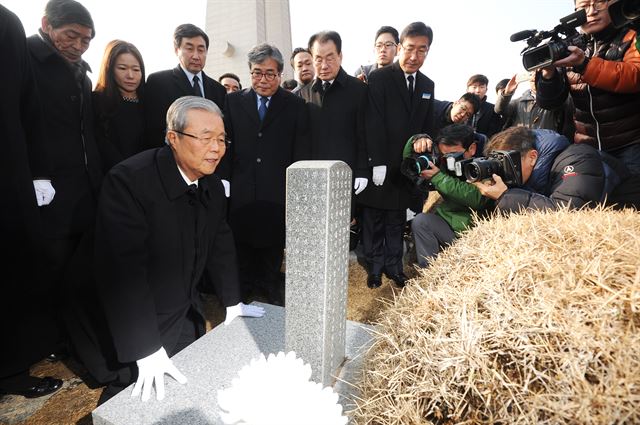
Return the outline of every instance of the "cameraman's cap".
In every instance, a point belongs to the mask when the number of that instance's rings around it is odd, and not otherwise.
[[[95,37],[95,29],[93,20],[88,10],[80,3],[74,0],[50,0],[45,7],[45,15],[51,25],[54,29],[69,24],[78,24],[90,28],[92,31],[92,38]]]

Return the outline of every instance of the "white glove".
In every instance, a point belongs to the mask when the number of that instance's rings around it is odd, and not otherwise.
[[[40,206],[47,205],[51,203],[53,199],[55,194],[55,190],[52,185],[50,180],[34,180],[33,183],[35,189],[36,195],[37,205]]]
[[[372,178],[374,185],[379,186],[383,185],[386,175],[387,166],[383,165],[381,166],[374,166],[373,169],[373,173]]]
[[[227,180],[222,179],[221,181],[224,187],[225,195],[227,198],[230,197],[230,182]]]
[[[368,184],[368,179],[366,178],[356,178],[354,182],[354,187],[355,195],[357,195],[364,191],[366,187]]]
[[[157,400],[161,400],[165,397],[164,380],[164,373],[168,374],[181,384],[185,384],[187,379],[173,364],[167,355],[165,350],[162,346],[158,351],[146,357],[136,361],[138,368],[138,377],[130,397],[137,397],[142,389],[142,402],[149,400],[152,388],[155,384]]]
[[[250,317],[263,317],[265,312],[264,308],[262,307],[251,305],[247,305],[243,303],[239,303],[238,305],[232,306],[226,308],[226,317],[224,323],[226,325],[230,324],[234,318],[239,316]]]

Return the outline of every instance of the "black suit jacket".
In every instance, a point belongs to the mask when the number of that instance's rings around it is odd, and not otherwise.
[[[296,161],[309,158],[308,124],[308,115],[303,99],[280,88],[272,97],[264,121],[260,121],[257,110],[257,97],[252,88],[230,94],[227,98],[227,106],[225,110],[225,129],[231,142],[223,159],[223,163],[219,171],[220,178],[229,179],[231,186],[230,209],[230,223],[233,228],[235,237],[245,241],[264,246],[279,245],[284,236],[284,216],[286,168]]]
[[[176,344],[187,313],[192,308],[201,314],[200,296],[195,286],[206,273],[224,306],[240,303],[235,248],[231,231],[226,221],[226,201],[222,185],[217,176],[211,175],[199,179],[199,190],[192,194],[178,170],[171,148],[166,146],[140,153],[114,166],[105,178],[100,200],[96,229],[96,280],[119,360],[123,362],[131,362],[153,353],[163,346],[170,353]]]
[[[410,193],[407,179],[400,173],[403,149],[409,137],[417,133],[432,133],[434,117],[433,110],[434,82],[420,72],[417,72],[413,96],[409,97],[405,76],[399,64],[396,62],[391,65],[374,71],[369,75],[369,98],[366,119],[368,166],[387,165],[386,177],[383,186],[369,185],[359,196],[359,201],[365,206],[382,209],[398,210],[408,208],[410,203]]]
[[[159,147],[165,145],[166,114],[169,107],[175,100],[183,96],[193,95],[193,87],[180,65],[172,69],[157,72],[149,75],[145,87],[145,119],[146,123],[145,136],[145,143],[148,148]],[[202,72],[204,91],[204,97],[213,101],[220,109],[224,111],[226,92],[225,87]]]
[[[363,177],[370,178],[370,172],[367,163],[364,122],[367,102],[367,85],[356,78],[348,75],[341,68],[333,83],[323,97],[321,93],[322,81],[317,79],[300,90],[298,95],[306,101],[309,109],[311,128],[311,159],[316,160],[342,160],[351,167],[354,177]]]

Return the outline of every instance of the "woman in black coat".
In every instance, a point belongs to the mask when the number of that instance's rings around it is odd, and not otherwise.
[[[101,66],[99,76],[93,96],[93,102],[95,121],[95,133],[103,164],[103,170],[105,174],[114,165],[131,156],[143,150],[144,122],[142,95],[145,78],[145,71],[144,64],[141,54],[133,44],[120,40],[113,40],[106,47]]]

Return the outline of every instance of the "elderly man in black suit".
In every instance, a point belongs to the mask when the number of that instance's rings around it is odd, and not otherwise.
[[[239,285],[233,236],[226,220],[226,199],[219,178],[213,173],[226,151],[226,134],[221,112],[214,103],[201,97],[181,97],[171,105],[167,114],[167,146],[145,151],[116,165],[105,178],[101,195],[96,230],[96,280],[119,361],[125,363],[137,362],[138,376],[132,396],[141,393],[143,401],[149,398],[154,378],[158,400],[164,397],[163,375],[167,372],[183,384],[187,380],[172,364],[170,357],[205,333],[205,324],[201,302],[196,285],[205,273],[212,283],[222,304],[227,306],[226,324],[237,315],[263,316],[263,308],[240,303]],[[126,379],[112,384],[106,391],[111,395],[130,383]]]
[[[306,101],[310,116],[311,140],[311,158],[315,160],[341,160],[348,164],[352,170],[354,177],[352,207],[352,225],[356,224],[356,196],[366,188],[371,172],[367,162],[364,121],[367,101],[367,85],[360,80],[347,74],[342,67],[342,43],[340,35],[334,31],[324,31],[312,35],[307,46],[311,54],[317,77],[299,91],[298,95]]]
[[[369,76],[369,100],[367,116],[367,146],[369,165],[373,167],[372,182],[360,196],[360,202],[364,205],[362,237],[364,251],[368,267],[368,286],[373,289],[381,285],[381,276],[383,272],[399,286],[404,286],[406,279],[403,269],[403,230],[406,220],[406,211],[410,203],[410,191],[400,171],[403,147],[411,135],[419,133],[432,133],[434,117],[433,110],[434,82],[419,71],[428,53],[433,37],[432,29],[421,22],[413,22],[402,31],[400,38],[399,60],[391,65],[372,72]]]
[[[174,47],[179,63],[175,68],[154,73],[148,76],[145,88],[145,118],[146,122],[145,137],[147,147],[160,147],[164,139],[166,112],[173,101],[180,97],[192,95],[204,97],[213,101],[222,111],[225,102],[226,90],[221,84],[208,76],[203,71],[206,61],[209,44],[209,37],[203,30],[192,24],[181,24],[174,30]]]
[[[240,269],[240,276],[247,298],[252,289],[265,292],[270,302],[277,304],[283,304],[283,280],[280,271],[284,250],[285,198],[286,168],[297,160],[309,158],[309,146],[307,134],[308,121],[304,100],[280,87],[281,74],[284,64],[281,52],[274,46],[265,43],[253,47],[248,54],[251,78],[251,87],[228,95],[225,116],[227,131],[231,141],[229,151],[219,172],[221,177],[230,183],[230,222],[237,246]]]
[[[3,136],[4,153],[0,158],[0,191],[3,195],[0,199],[0,242],[3,254],[0,258],[0,268],[2,272],[2,286],[0,300],[0,336],[4,347],[0,359],[0,395],[10,393],[32,398],[48,395],[62,387],[62,381],[51,377],[37,378],[29,374],[29,367],[44,357],[55,340],[56,333],[40,305],[47,298],[42,289],[42,282],[37,275],[39,267],[34,267],[34,259],[39,258],[42,239],[42,222],[38,208],[33,178],[46,169],[48,155],[31,155],[36,161],[30,162],[29,153],[42,153],[48,147],[43,128],[43,115],[28,55],[24,30],[18,17],[0,4],[0,56],[8,59],[0,69],[0,132]]]

